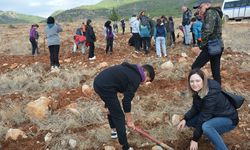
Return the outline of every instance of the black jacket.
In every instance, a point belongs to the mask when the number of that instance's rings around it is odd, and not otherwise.
[[[107,94],[117,94],[117,92],[124,93],[124,97],[122,101],[124,112],[130,112],[131,110],[131,102],[137,89],[142,81],[141,76],[138,70],[136,65],[124,62],[120,65],[117,65],[106,69],[96,76],[94,80],[94,85],[95,89],[98,88],[98,91]]]
[[[230,102],[223,94],[221,91],[221,87],[219,83],[217,81],[208,79],[208,85],[209,89],[208,93],[205,97],[201,99],[198,95],[193,95],[193,104],[191,109],[185,114],[184,118],[187,122],[189,120],[200,113],[200,116],[196,125],[193,135],[193,139],[194,141],[198,141],[202,134],[203,133],[202,128],[202,124],[212,118],[217,117],[227,117],[231,119],[235,125],[237,125],[239,120],[237,111]]]
[[[95,33],[92,26],[88,25],[86,27],[86,38],[87,42],[93,43],[97,40],[96,39]]]
[[[183,13],[182,20],[182,24],[183,26],[188,25],[190,24],[192,15],[192,11],[189,9],[188,9]]]

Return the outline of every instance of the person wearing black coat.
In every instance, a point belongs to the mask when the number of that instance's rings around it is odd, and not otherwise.
[[[111,138],[114,138],[117,133],[119,142],[122,146],[123,150],[130,150],[133,148],[130,148],[127,139],[125,124],[125,117],[126,117],[127,126],[135,130],[135,128],[131,113],[131,102],[140,84],[148,82],[152,82],[154,80],[155,74],[153,67],[150,65],[145,65],[141,66],[139,65],[131,64],[124,62],[124,63],[110,67],[104,70],[97,75],[94,80],[93,86],[95,91],[100,97],[104,102],[109,111],[108,118],[109,124],[113,132],[111,132]],[[119,101],[117,96],[117,92],[125,94],[122,101],[123,111]],[[125,111],[125,115],[124,114]]]
[[[86,41],[88,42],[89,46],[89,60],[95,60],[96,58],[95,54],[94,56],[94,51],[95,47],[94,43],[96,40],[96,36],[92,26],[91,27],[91,22],[93,22],[89,19],[87,20],[86,33]]]
[[[189,127],[194,127],[195,129],[193,133],[193,137],[190,146],[190,150],[198,150],[198,141],[204,132],[207,137],[214,145],[216,150],[228,150],[221,136],[220,135],[231,130],[235,128],[239,121],[238,115],[237,111],[224,94],[222,93],[220,84],[216,80],[207,79],[203,71],[199,69],[193,69],[190,73],[188,77],[188,83],[190,92],[193,94],[193,104],[191,109],[184,115],[184,119],[178,124],[177,129],[183,129],[186,125]]]

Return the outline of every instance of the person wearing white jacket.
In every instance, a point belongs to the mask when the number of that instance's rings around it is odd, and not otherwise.
[[[139,26],[140,23],[137,17],[135,16],[137,15],[133,15],[130,20],[130,24],[132,29],[132,31],[134,42],[135,51],[139,51],[140,49],[140,36],[139,31],[140,33]]]

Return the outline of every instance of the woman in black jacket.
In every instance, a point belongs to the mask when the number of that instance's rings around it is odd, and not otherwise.
[[[95,47],[94,42],[96,42],[96,36],[92,26],[91,27],[91,22],[93,22],[89,19],[87,20],[86,33],[86,40],[89,44],[89,60],[95,60],[96,58],[95,54],[94,56],[94,51]]]
[[[195,129],[193,133],[193,137],[190,146],[190,150],[198,150],[198,141],[203,133],[207,136],[210,141],[215,145],[216,150],[228,150],[220,134],[227,132],[235,128],[239,120],[237,111],[227,98],[223,94],[221,91],[221,86],[217,81],[213,80],[207,79],[203,71],[199,69],[195,69],[190,72],[188,79],[189,91],[193,94],[193,104],[191,109],[184,115],[184,119],[177,125],[178,130],[183,129],[186,125],[189,127],[194,127]]]

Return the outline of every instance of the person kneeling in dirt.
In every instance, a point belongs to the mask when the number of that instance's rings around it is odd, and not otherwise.
[[[104,102],[109,111],[108,118],[109,124],[112,130],[111,134],[111,138],[116,138],[117,134],[119,142],[122,146],[122,150],[129,150],[127,149],[133,150],[129,146],[127,139],[125,124],[125,117],[126,117],[127,126],[135,130],[135,126],[131,114],[131,102],[137,89],[139,85],[147,82],[153,82],[155,75],[154,68],[150,65],[147,64],[142,66],[134,64],[130,64],[125,62],[119,65],[113,66],[104,70],[95,77],[94,82],[94,90],[100,97]],[[117,95],[118,92],[123,93],[124,97],[122,101],[122,104],[124,112],[123,112],[119,101]],[[125,115],[124,114],[125,111]]]
[[[199,69],[193,69],[188,76],[188,80],[189,90],[193,96],[193,104],[190,110],[184,115],[184,119],[178,124],[177,129],[182,129],[186,126],[195,128],[193,135],[190,145],[190,150],[198,150],[198,141],[202,135],[203,132],[207,138],[212,142],[216,150],[226,150],[228,149],[225,144],[221,136],[220,135],[234,129],[239,122],[238,113],[227,97],[222,93],[220,84],[216,80],[207,79],[203,71]]]
[[[74,42],[73,53],[76,53],[76,51],[78,47],[78,45],[82,44],[82,54],[84,55],[86,51],[85,42],[86,44],[86,26],[84,22],[83,22],[81,27],[76,30],[76,35],[74,37]]]

